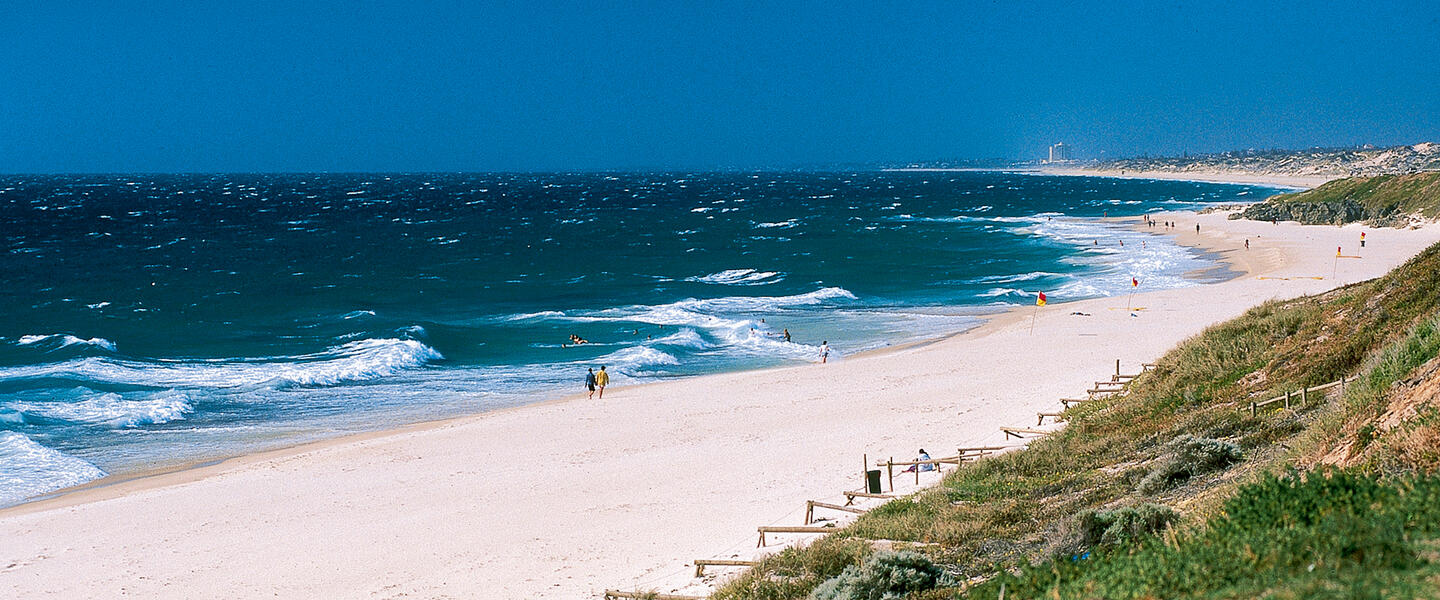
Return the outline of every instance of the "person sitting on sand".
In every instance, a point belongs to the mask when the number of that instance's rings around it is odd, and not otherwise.
[[[913,472],[917,470],[917,466],[920,472],[929,472],[935,470],[935,464],[921,464],[917,465],[913,465],[904,472]],[[919,455],[915,460],[915,462],[928,461],[932,459],[922,447],[919,451]]]
[[[599,398],[603,399],[604,388],[608,385],[610,378],[606,371],[606,367],[602,365],[599,372],[595,374],[595,382],[599,392]]]

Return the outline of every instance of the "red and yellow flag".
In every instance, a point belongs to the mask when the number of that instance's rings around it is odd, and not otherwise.
[[[1038,306],[1045,306],[1047,302],[1047,296],[1042,292],[1038,292],[1036,304]]]
[[[1337,252],[1336,256],[1337,258],[1342,256],[1342,247],[1337,247]]]
[[[1139,283],[1137,278],[1132,277],[1132,287],[1138,287]]]

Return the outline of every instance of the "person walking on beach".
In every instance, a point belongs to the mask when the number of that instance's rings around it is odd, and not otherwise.
[[[589,398],[593,400],[597,386],[597,376],[592,366],[586,376],[585,384],[589,391]]]
[[[1199,223],[1197,223],[1196,226],[1196,230],[1197,234],[1199,234],[1201,228]]]
[[[604,365],[602,365],[599,372],[595,374],[595,383],[598,388],[599,394],[599,398],[603,399],[604,390],[609,382],[609,376]]]
[[[830,354],[830,349],[828,345],[828,341],[822,341],[822,344],[820,348],[820,356],[822,360],[822,364],[826,363],[828,359],[828,355]]]

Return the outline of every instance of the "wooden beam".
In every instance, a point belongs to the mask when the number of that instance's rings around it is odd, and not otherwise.
[[[605,600],[618,599],[642,599],[665,600],[704,600],[704,597],[683,595],[665,594],[649,592],[631,591],[605,590],[604,595]]]
[[[863,514],[866,510],[851,507],[832,504],[810,500],[807,502],[805,524],[808,525],[812,523],[813,519],[813,511],[816,507],[858,514]]]
[[[847,501],[846,505],[852,504],[855,498],[859,497],[864,498],[891,499],[895,498],[895,495],[887,494],[874,494],[866,492],[859,492],[847,491],[842,493],[847,497]]]
[[[757,565],[758,561],[735,560],[725,559],[697,559],[692,562],[696,566],[695,577],[699,577],[703,576],[705,566],[740,566],[753,567]]]
[[[1075,404],[1087,402],[1093,399],[1089,398],[1080,399],[1076,398],[1061,398],[1060,401],[1067,409],[1071,404]]]
[[[759,540],[756,547],[764,547],[766,544],[766,533],[828,533],[840,530],[836,527],[816,526],[761,526],[756,528],[759,534]]]
[[[1024,438],[1021,434],[1044,435],[1048,435],[1053,432],[1035,429],[1012,427],[1002,427],[1000,428],[1006,435],[1006,440],[1011,436],[1019,438]]]
[[[1045,417],[1050,417],[1058,423],[1062,414],[1061,412],[1037,412],[1037,426],[1042,425]]]

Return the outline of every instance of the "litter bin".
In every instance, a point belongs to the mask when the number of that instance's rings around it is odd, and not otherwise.
[[[867,487],[869,493],[877,494],[882,493],[881,482],[881,471],[877,469],[878,470],[869,470],[866,472],[867,478]]]

